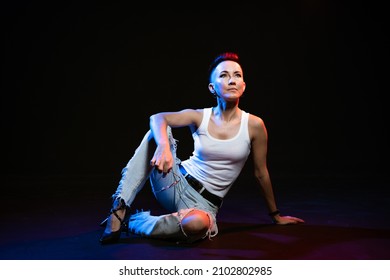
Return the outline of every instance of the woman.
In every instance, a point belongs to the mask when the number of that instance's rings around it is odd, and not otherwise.
[[[123,230],[127,229],[136,234],[152,238],[161,238],[184,242],[192,242],[208,237],[215,237],[218,232],[216,217],[223,200],[240,173],[249,155],[253,157],[255,178],[261,188],[270,215],[274,223],[281,225],[303,223],[302,219],[290,216],[281,216],[276,204],[266,160],[267,152],[267,131],[262,118],[243,111],[239,106],[239,101],[245,90],[246,85],[243,76],[243,71],[237,53],[227,52],[216,57],[209,67],[209,90],[216,99],[216,107],[199,109],[186,109],[176,112],[164,112],[155,114],[150,117],[150,129],[146,134],[122,173],[122,177],[116,191],[113,195],[113,204],[109,217],[102,223],[106,227],[100,240],[102,244],[117,242]],[[135,197],[149,178],[155,198],[171,213],[153,217],[149,211],[129,215],[129,209]],[[172,134],[172,128],[190,127],[194,141],[194,152],[188,159],[181,161],[176,155],[177,144]]]

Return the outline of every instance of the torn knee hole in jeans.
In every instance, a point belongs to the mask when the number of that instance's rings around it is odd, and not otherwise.
[[[214,220],[211,216],[210,213],[206,212],[206,211],[195,208],[190,208],[188,209],[183,209],[178,211],[177,214],[179,219],[180,227],[184,235],[188,237],[188,235],[184,229],[183,223],[183,219],[187,218],[191,213],[197,211],[202,213],[206,215],[208,219],[208,223],[207,230],[203,236],[200,238],[205,238],[207,235],[209,239],[217,234],[216,232],[214,233],[212,233],[213,229],[215,229]]]

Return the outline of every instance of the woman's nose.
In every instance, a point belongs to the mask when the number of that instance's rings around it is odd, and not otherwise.
[[[230,78],[229,81],[229,85],[234,84],[236,83],[234,78]]]

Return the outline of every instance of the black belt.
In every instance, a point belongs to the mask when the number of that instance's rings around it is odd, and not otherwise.
[[[220,197],[216,195],[211,193],[206,189],[204,187],[200,182],[188,173],[187,172],[182,165],[178,165],[181,172],[186,179],[190,186],[193,188],[207,200],[213,204],[218,207],[221,207],[223,199]]]

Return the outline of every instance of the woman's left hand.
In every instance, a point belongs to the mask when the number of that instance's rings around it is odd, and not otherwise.
[[[304,223],[304,220],[296,217],[290,216],[282,216],[278,215],[274,217],[273,216],[273,220],[275,224],[282,225],[296,224],[300,223]]]

